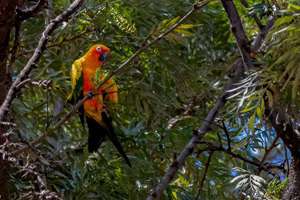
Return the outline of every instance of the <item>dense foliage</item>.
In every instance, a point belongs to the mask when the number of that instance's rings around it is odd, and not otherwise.
[[[174,159],[191,137],[219,96],[223,91],[223,87],[230,77],[230,67],[239,55],[235,40],[231,33],[229,21],[219,1],[211,1],[207,6],[197,11],[167,36],[146,50],[118,75],[114,77],[120,88],[120,104],[111,106],[115,127],[126,151],[133,165],[132,169],[126,165],[110,142],[106,142],[98,153],[90,154],[86,151],[87,131],[81,124],[77,115],[73,115],[69,120],[37,146],[32,148],[21,160],[11,160],[14,164],[10,174],[11,199],[41,199],[47,195],[54,199],[145,199],[150,190],[156,185]],[[259,17],[261,23],[266,24],[270,15],[275,14],[278,19],[263,46],[263,50],[257,54],[257,69],[251,71],[237,84],[237,88],[204,139],[207,143],[200,143],[197,149],[188,160],[164,193],[163,199],[278,199],[287,182],[286,178],[291,155],[264,115],[265,108],[276,103],[288,104],[290,109],[295,112],[291,119],[296,118],[299,101],[299,34],[300,28],[299,19],[300,5],[295,1],[280,0],[275,4],[268,1],[251,0],[247,9],[239,1],[235,2],[242,19],[247,36],[252,40],[259,31],[253,16]],[[194,1],[184,1],[164,0],[157,1],[145,0],[112,1],[88,0],[80,10],[68,21],[63,23],[51,36],[41,59],[29,78],[34,81],[52,80],[46,84],[28,84],[14,100],[11,115],[15,124],[10,130],[13,145],[25,145],[49,129],[66,113],[73,108],[66,100],[70,89],[70,80],[69,75],[72,62],[83,54],[92,44],[99,43],[105,44],[112,49],[112,57],[105,69],[109,72],[116,68],[136,51],[147,37],[153,39],[170,27],[193,6]],[[20,35],[20,43],[12,73],[16,75],[24,66],[34,51],[42,31],[52,17],[62,12],[71,3],[66,0],[53,0],[51,9],[25,21],[22,25]],[[263,170],[239,157],[258,163],[262,160],[270,165],[270,170]],[[279,88],[281,92],[279,100],[274,101],[271,92],[274,87]],[[216,148],[205,149],[208,143],[223,145],[223,150]],[[231,142],[229,154],[228,150],[228,136]],[[27,4],[36,3],[28,0]],[[270,153],[265,158],[265,152]]]

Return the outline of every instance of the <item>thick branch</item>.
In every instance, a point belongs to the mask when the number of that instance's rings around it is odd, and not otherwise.
[[[70,17],[81,5],[84,1],[85,0],[75,0],[63,13],[59,15],[53,20],[48,25],[43,32],[38,44],[37,48],[35,49],[34,53],[25,66],[19,74],[16,79],[11,86],[5,99],[3,103],[0,108],[0,121],[4,121],[3,120],[5,116],[8,112],[12,102],[15,97],[15,93],[17,92],[17,87],[26,76],[30,73],[33,68],[37,63],[42,55],[43,50],[44,51],[46,43],[47,43],[49,35],[57,28],[60,23]]]
[[[242,24],[240,17],[234,4],[233,0],[221,0],[221,1],[230,21],[231,29],[237,42],[237,45],[244,63],[245,67],[250,67],[251,65],[251,61],[250,52],[251,54],[250,44],[247,37]]]

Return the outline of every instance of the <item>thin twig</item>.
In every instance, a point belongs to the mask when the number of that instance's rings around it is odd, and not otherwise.
[[[205,167],[202,178],[200,182],[198,192],[196,196],[195,200],[198,200],[200,196],[205,180],[207,175],[208,169],[210,165],[211,159],[214,152],[215,151],[211,151],[209,154],[207,161],[205,165]]]
[[[261,22],[257,15],[255,14],[252,16],[260,30],[261,30],[265,27],[264,26]],[[249,4],[248,4],[247,0],[240,0],[240,1],[244,7],[248,9],[249,8]]]
[[[9,126],[16,127],[17,125],[15,123],[9,122],[0,122],[0,125]]]
[[[168,120],[167,127],[167,129],[171,129],[175,127],[177,124],[179,122],[185,119],[192,117],[191,114],[194,108],[197,101],[197,96],[193,96],[187,105],[185,103],[184,106],[184,111],[180,114],[175,116]],[[200,96],[199,94],[198,96]]]
[[[239,154],[235,153],[230,150],[226,149],[225,148],[220,146],[221,145],[214,144],[210,142],[204,141],[203,141],[199,143],[207,145],[207,149],[211,150],[212,151],[220,151],[226,153],[232,157],[240,160],[244,162],[255,166],[258,168],[260,168],[265,171],[273,175],[275,175],[269,170],[272,168],[281,169],[279,170],[284,170],[284,168],[280,165],[274,165],[276,166],[270,165],[261,165],[261,163],[259,163],[244,157]]]
[[[0,121],[4,121],[3,120],[8,112],[17,91],[17,87],[27,76],[31,71],[33,68],[37,63],[42,55],[42,53],[44,50],[49,37],[53,31],[57,28],[60,23],[68,18],[73,14],[76,12],[84,1],[85,0],[75,0],[66,10],[49,23],[43,32],[38,44],[38,45],[33,54],[25,66],[18,75],[16,79],[12,84],[9,90],[5,99],[0,108]]]
[[[260,166],[264,166],[263,165],[269,154],[274,148],[278,145],[277,142],[278,141],[280,137],[277,135],[276,137],[269,148],[267,149],[266,150],[264,155],[261,161],[260,162]],[[261,171],[261,168],[259,166],[258,173],[258,175]]]
[[[72,115],[74,113],[75,113],[84,102],[85,101],[90,98],[91,98],[95,95],[97,95],[98,94],[94,94],[92,95],[88,95],[84,97],[84,98],[77,102],[77,103],[70,112],[69,112],[60,120],[51,128],[49,128],[47,132],[45,132],[39,137],[35,140],[31,142],[30,143],[31,146],[33,146],[39,143],[44,139],[54,132],[56,130],[61,127],[61,125],[65,123]],[[17,155],[27,150],[28,150],[28,146],[27,146],[15,151],[14,154],[15,155]]]
[[[24,85],[27,85],[28,83],[34,86],[45,88],[49,88],[51,86],[52,82],[52,80],[33,80],[29,78],[24,80],[20,83],[19,84],[18,86],[17,84],[17,90],[18,90],[24,87]]]
[[[226,136],[227,142],[228,150],[231,151],[231,140],[229,134],[229,133],[225,124],[223,120],[222,123],[222,124],[224,132]]]

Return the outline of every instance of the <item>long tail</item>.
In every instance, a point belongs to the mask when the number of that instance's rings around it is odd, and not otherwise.
[[[104,112],[102,112],[102,119],[104,123],[107,127],[102,126],[93,119],[88,117],[86,117],[86,121],[88,126],[89,131],[88,144],[88,150],[89,152],[93,152],[97,151],[100,146],[107,136],[124,159],[127,164],[131,167],[132,166],[126,154],[115,133],[112,125],[112,121],[108,114]]]
[[[105,139],[106,134],[107,130],[103,127],[98,124],[94,119],[87,117],[86,116],[86,120],[88,128],[89,135],[88,138],[88,151],[91,153],[97,151],[100,146]]]
[[[129,166],[132,167],[132,166],[122,146],[117,137],[117,136],[114,131],[112,124],[112,120],[107,112],[103,112],[101,113],[103,122],[106,124],[107,128],[107,135],[108,137],[111,141],[115,147],[124,159]]]

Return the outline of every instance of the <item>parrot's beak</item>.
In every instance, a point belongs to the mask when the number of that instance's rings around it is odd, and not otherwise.
[[[103,54],[99,56],[99,60],[104,63],[108,60],[109,60],[110,56],[110,53],[106,53],[104,54]]]
[[[109,61],[111,57],[110,53],[105,53],[107,54],[103,54],[106,56],[100,56],[99,59],[102,63],[102,68],[104,68],[107,62],[108,61]]]

